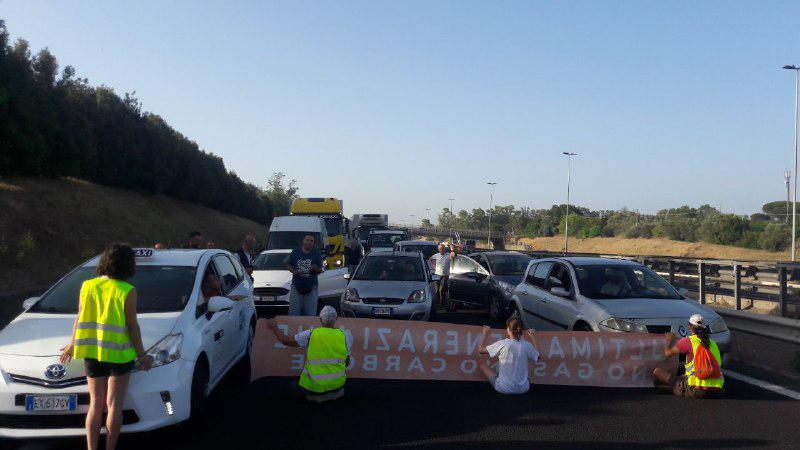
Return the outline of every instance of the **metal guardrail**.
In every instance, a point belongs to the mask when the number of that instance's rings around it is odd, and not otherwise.
[[[796,344],[800,344],[800,320],[791,319],[779,317],[755,314],[741,311],[737,311],[726,308],[712,307],[715,311],[723,317],[729,329],[735,330],[792,343]]]

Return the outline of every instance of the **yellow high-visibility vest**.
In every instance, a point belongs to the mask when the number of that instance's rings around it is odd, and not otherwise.
[[[691,334],[690,339],[692,346],[692,361],[685,364],[685,371],[687,378],[687,385],[702,388],[722,388],[724,384],[724,377],[716,378],[700,379],[695,376],[694,365],[695,356],[697,349],[701,344],[701,341],[699,337]],[[713,340],[709,340],[710,344],[709,349],[716,360],[720,368],[722,363],[721,355],[718,346]]]
[[[121,363],[130,362],[136,358],[136,353],[127,330],[124,308],[127,297],[133,286],[126,282],[102,276],[84,282],[81,287],[80,296],[80,313],[78,320],[73,354],[74,358],[91,358],[102,362]]]
[[[309,391],[317,393],[323,393],[341,388],[346,382],[346,367],[347,349],[345,335],[341,329],[335,328],[320,327],[312,330],[307,351],[305,366],[299,382],[300,386]]]

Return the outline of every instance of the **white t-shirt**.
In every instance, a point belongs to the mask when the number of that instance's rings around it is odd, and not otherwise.
[[[294,338],[300,348],[307,348],[309,344],[312,328],[301,332],[296,334]],[[351,348],[353,340],[353,337],[351,333],[345,332],[345,339],[347,350],[348,355],[352,354],[351,353]]]
[[[442,254],[438,253],[431,256],[431,260],[435,261],[435,274],[442,276],[449,276],[450,270],[451,260],[449,252]]]
[[[485,347],[490,357],[498,357],[499,361],[498,370],[498,376],[494,384],[495,389],[500,393],[511,394],[520,394],[528,391],[530,385],[528,369],[528,360],[538,361],[539,353],[527,339],[522,338],[518,341],[514,339],[507,338]]]

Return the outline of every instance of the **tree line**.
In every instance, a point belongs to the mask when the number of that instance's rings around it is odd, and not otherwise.
[[[141,104],[134,93],[126,93],[121,97],[111,88],[104,86],[92,87],[86,78],[77,77],[75,69],[69,65],[60,70],[55,56],[46,48],[32,55],[28,42],[20,38],[11,45],[4,21],[0,20],[0,176],[47,177],[75,177],[110,186],[134,190],[148,194],[162,194],[250,219],[263,224],[269,223],[275,211],[287,209],[288,205],[273,204],[274,193],[243,181],[234,173],[226,169],[222,158],[200,149],[198,145],[171,127],[157,114],[142,111]]]
[[[791,229],[787,219],[785,201],[765,203],[761,211],[749,217],[723,213],[707,204],[696,208],[687,206],[662,210],[654,214],[642,214],[624,208],[620,210],[594,210],[579,206],[570,206],[569,225],[569,234],[578,238],[607,237],[650,238],[663,237],[675,240],[693,242],[701,241],[709,243],[775,251],[782,251],[791,245]],[[491,212],[491,227],[493,232],[506,233],[515,237],[544,237],[564,234],[566,219],[566,205],[562,204],[545,209],[516,208],[512,205],[494,207]],[[444,208],[438,217],[438,226],[463,230],[467,229],[486,230],[489,222],[489,212],[481,208],[456,213]],[[423,227],[433,225],[426,219],[421,222]]]

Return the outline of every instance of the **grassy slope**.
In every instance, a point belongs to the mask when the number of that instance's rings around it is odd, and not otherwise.
[[[0,297],[38,290],[48,286],[70,269],[92,256],[98,254],[107,243],[118,239],[136,246],[150,246],[159,241],[178,247],[184,245],[188,231],[197,230],[204,234],[204,238],[215,242],[218,248],[237,248],[245,234],[254,234],[262,243],[265,236],[265,228],[256,222],[163,196],[144,195],[131,191],[111,188],[73,179],[52,180],[20,178],[16,179],[0,179],[0,286]],[[33,237],[36,246],[27,255],[20,255],[20,242],[28,231]]]
[[[570,238],[569,245],[570,251],[585,253],[667,256],[726,259],[756,261],[784,261],[789,259],[789,252],[773,252],[697,242],[683,242],[660,238],[646,239],[632,239],[615,237],[613,238],[592,238],[584,239]],[[532,238],[520,238],[520,244],[531,245],[534,250],[555,251],[562,251],[564,242],[563,235],[554,237]]]

